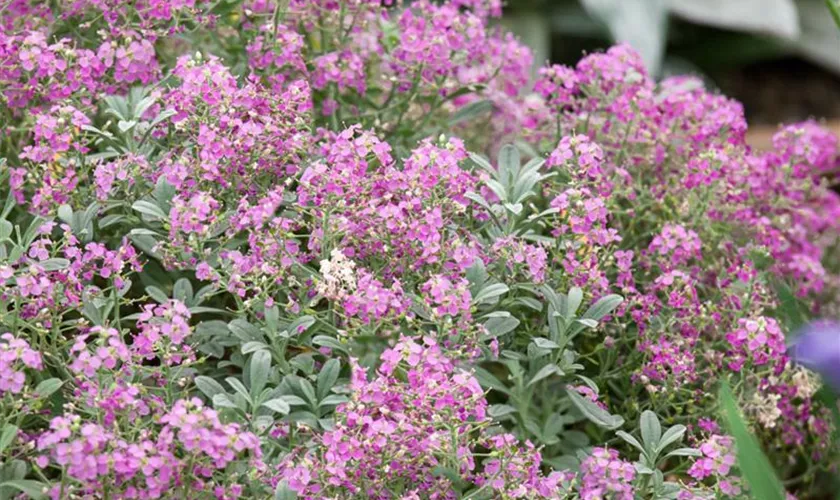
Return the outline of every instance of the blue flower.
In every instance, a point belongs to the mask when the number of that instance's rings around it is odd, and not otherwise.
[[[827,384],[840,393],[840,322],[830,321],[818,321],[805,326],[795,338],[789,348],[789,353],[794,361],[819,373]]]

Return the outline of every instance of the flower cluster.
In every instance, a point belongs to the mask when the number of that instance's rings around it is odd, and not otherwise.
[[[191,314],[186,305],[176,299],[162,305],[147,305],[143,307],[137,322],[139,333],[133,337],[131,348],[133,355],[150,359],[158,355],[163,362],[170,364],[180,364],[191,357],[191,348],[185,342],[192,333],[192,329],[189,324]]]
[[[154,434],[139,435],[136,441],[127,441],[121,437],[119,428],[84,421],[80,415],[72,414],[56,417],[50,421],[49,429],[38,437],[36,446],[39,453],[36,463],[43,468],[53,465],[66,468],[67,473],[78,482],[73,485],[56,485],[50,492],[54,498],[63,498],[67,495],[112,495],[116,498],[164,498],[176,488],[212,494],[217,485],[215,474],[249,451],[258,453],[258,439],[251,433],[242,431],[236,424],[221,424],[215,411],[205,408],[200,400],[180,400],[175,402],[171,410],[156,421]]]
[[[404,498],[448,498],[453,486],[448,478],[435,473],[439,467],[452,467],[455,473],[477,486],[513,498],[555,498],[560,490],[559,482],[570,479],[567,474],[556,472],[544,477],[539,467],[540,455],[531,443],[521,446],[512,434],[485,435],[488,422],[486,401],[481,387],[473,376],[456,368],[433,339],[427,337],[419,341],[404,339],[382,354],[382,362],[373,381],[368,379],[363,368],[353,365],[352,400],[339,408],[337,426],[319,438],[316,448],[298,451],[280,466],[279,479],[304,498],[322,498],[334,495],[361,495],[368,498],[386,499],[398,493]],[[489,458],[482,460],[478,449],[490,450]]]
[[[8,392],[15,394],[22,392],[26,379],[24,368],[40,370],[44,367],[41,355],[38,351],[32,349],[26,341],[15,337],[9,333],[5,333],[0,338],[3,342],[0,346],[0,395]]]
[[[601,498],[613,498],[627,500],[635,498],[632,483],[636,473],[633,465],[620,459],[617,451],[606,448],[595,448],[590,456],[581,463],[581,498],[585,500],[593,500]]]
[[[730,369],[739,370],[745,361],[749,360],[757,365],[767,364],[771,360],[784,360],[785,347],[784,336],[779,325],[774,318],[759,317],[755,319],[743,319],[739,320],[737,329],[732,332],[728,333],[726,337],[733,349],[732,358],[729,362]]]
[[[716,481],[716,485],[720,492],[729,496],[737,496],[741,491],[738,479],[728,478],[736,462],[733,450],[733,441],[731,437],[714,434],[698,447],[703,456],[696,459],[688,472],[690,476],[698,480],[703,480],[711,477]]]
[[[130,360],[130,352],[117,330],[112,328],[104,328],[96,326],[87,334],[78,336],[70,350],[73,356],[73,360],[69,367],[72,372],[94,378],[100,369],[107,370],[114,370],[118,364]],[[93,343],[89,347],[87,341],[93,336]]]
[[[814,326],[786,353],[786,330],[811,316],[839,311],[840,274],[831,259],[840,247],[840,197],[835,191],[840,141],[813,121],[783,126],[766,152],[746,145],[743,107],[690,77],[651,78],[638,54],[625,44],[587,55],[575,65],[539,68],[531,86],[531,51],[492,19],[502,14],[500,0],[354,0],[228,1],[13,0],[0,8],[0,109],[5,135],[0,144],[0,420],[5,477],[24,481],[56,498],[282,498],[292,491],[302,498],[700,498],[741,495],[742,483],[731,439],[714,424],[718,384],[730,379],[743,413],[786,482],[802,497],[820,497],[839,452],[831,409],[820,400],[820,379],[800,362],[838,386],[832,323]],[[695,446],[643,467],[624,460],[635,454],[633,423],[649,420],[651,411],[666,425],[684,424],[684,442]]]

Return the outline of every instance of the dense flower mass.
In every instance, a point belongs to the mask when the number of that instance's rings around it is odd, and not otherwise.
[[[713,397],[722,381],[730,382],[747,422],[791,493],[808,499],[830,492],[838,458],[837,426],[816,369],[838,386],[834,323],[817,323],[792,343],[786,336],[811,317],[838,313],[840,197],[830,188],[840,170],[840,140],[813,122],[784,126],[767,152],[752,151],[744,142],[746,127],[741,104],[708,90],[694,77],[652,78],[627,44],[584,56],[575,67],[552,65],[538,70],[531,86],[531,51],[493,21],[502,14],[499,0],[91,1],[10,0],[0,10],[0,427],[0,494],[59,499],[288,499],[674,499],[749,498],[751,491]]]

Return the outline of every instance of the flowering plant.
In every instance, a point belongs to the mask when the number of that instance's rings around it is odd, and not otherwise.
[[[530,85],[531,54],[516,38],[491,25],[502,9],[498,0],[383,2],[371,0],[55,1],[13,0],[0,9],[0,115],[3,119],[0,250],[0,498],[403,498],[741,498],[749,495],[713,395],[726,380],[790,492],[810,496],[827,487],[838,452],[831,410],[816,397],[821,380],[789,360],[784,335],[807,315],[836,312],[840,270],[831,265],[840,232],[840,199],[828,186],[838,164],[838,139],[811,122],[783,127],[769,152],[754,152],[743,142],[746,126],[740,104],[706,90],[693,77],[652,81],[637,54],[623,44],[583,58],[576,67],[547,66]]]

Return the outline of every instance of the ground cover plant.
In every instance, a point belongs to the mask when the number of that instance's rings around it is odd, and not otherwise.
[[[781,127],[769,152],[750,151],[741,106],[686,76],[654,82],[633,50],[623,45],[583,57],[576,67],[545,66],[531,84],[529,50],[493,24],[502,7],[497,0],[386,2],[365,0],[217,1],[12,0],[0,6],[0,114],[2,118],[0,254],[0,498],[209,499],[749,498],[757,490],[745,480],[716,395],[723,382],[788,493],[807,499],[832,491],[838,452],[833,413],[818,375],[791,362],[785,337],[810,318],[837,316],[839,198],[829,187],[838,165],[838,139],[811,122]]]

